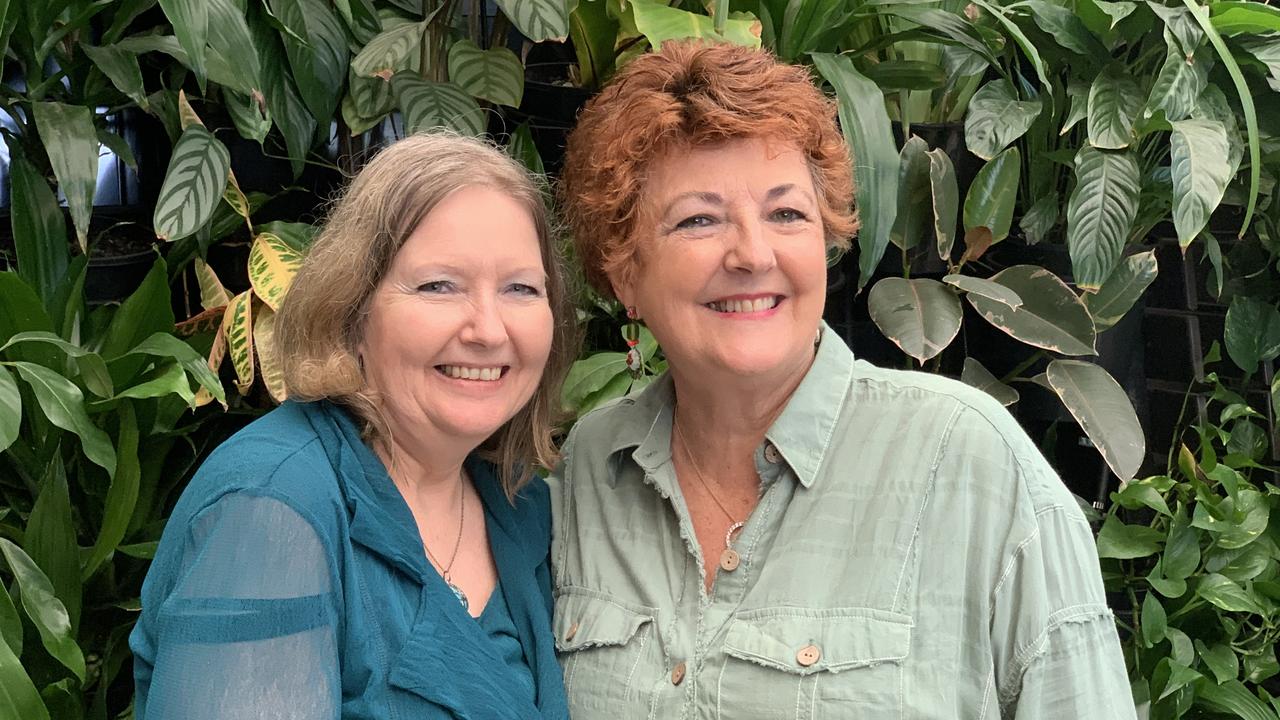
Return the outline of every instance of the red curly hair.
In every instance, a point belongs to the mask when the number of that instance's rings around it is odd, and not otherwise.
[[[583,110],[568,140],[565,163],[559,186],[560,201],[588,282],[605,297],[614,296],[608,274],[632,269],[639,242],[637,227],[649,163],[672,147],[712,144],[740,138],[760,138],[794,144],[806,156],[814,183],[828,248],[846,249],[859,224],[854,207],[851,155],[835,122],[835,106],[811,81],[806,69],[781,63],[768,52],[740,46],[689,41],[668,41],[657,51],[632,60]]]

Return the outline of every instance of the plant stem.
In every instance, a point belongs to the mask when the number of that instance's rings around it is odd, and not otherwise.
[[[1013,369],[1002,378],[1001,382],[1007,383],[1011,381],[1023,372],[1034,365],[1042,359],[1048,356],[1047,352],[1043,350],[1037,350],[1037,351]]]

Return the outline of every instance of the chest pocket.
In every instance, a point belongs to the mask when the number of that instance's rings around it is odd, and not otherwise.
[[[603,717],[602,712],[631,708],[647,703],[653,680],[643,674],[642,669],[653,666],[660,654],[654,635],[655,610],[614,599],[596,591],[562,586],[557,593],[553,622],[557,652],[562,666],[571,714],[583,713],[587,717]]]
[[[779,720],[824,720],[832,718],[873,718],[877,720],[895,720],[902,717],[902,665],[909,653],[913,621],[908,615],[865,608],[816,609],[772,608],[739,613],[730,621],[723,646],[725,657],[716,691],[721,720],[744,718]]]

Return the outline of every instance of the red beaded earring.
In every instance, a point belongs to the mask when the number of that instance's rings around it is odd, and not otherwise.
[[[639,314],[635,306],[626,306],[626,315],[628,322],[624,324],[623,331],[624,338],[628,346],[628,351],[626,357],[626,364],[629,371],[637,377],[643,372],[643,360],[638,345],[640,337]]]

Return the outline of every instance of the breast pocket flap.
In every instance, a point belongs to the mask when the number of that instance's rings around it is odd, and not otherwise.
[[[838,672],[843,670],[886,663],[901,663],[909,654],[913,619],[903,614],[866,608],[823,610],[807,610],[787,608],[749,611],[737,615],[730,621],[724,645],[725,653],[741,660],[799,675],[806,675],[822,671]]]
[[[628,603],[593,592],[589,594],[562,588],[556,599],[553,623],[557,651],[568,652],[595,647],[626,645],[637,633],[644,624],[653,621],[654,610]]]

